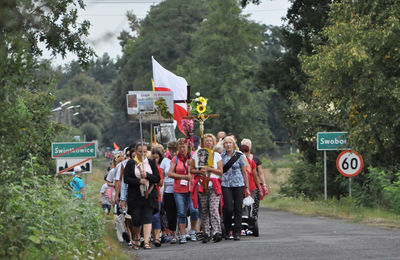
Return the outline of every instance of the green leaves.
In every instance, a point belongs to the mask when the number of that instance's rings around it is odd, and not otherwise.
[[[0,257],[13,258],[23,257],[30,258],[47,258],[51,257],[60,258],[69,258],[77,250],[83,252],[90,250],[95,250],[101,246],[100,238],[103,234],[104,222],[101,212],[97,206],[85,201],[73,200],[69,190],[53,177],[33,175],[32,169],[21,170],[18,175],[20,182],[7,183],[3,178],[0,184],[0,198],[7,198],[0,206],[0,231],[2,235],[0,239]]]
[[[0,29],[2,33],[0,37],[0,110],[2,114],[0,118],[0,198],[3,202],[0,206],[0,258],[25,258],[29,259],[50,258],[65,258],[71,255],[71,249],[78,248],[84,250],[95,247],[91,242],[66,244],[63,240],[72,241],[78,232],[93,239],[93,243],[98,242],[101,223],[96,216],[96,212],[89,209],[85,220],[93,222],[89,225],[78,220],[71,225],[70,220],[82,215],[77,205],[70,202],[70,193],[52,177],[55,171],[53,163],[50,159],[51,142],[60,128],[51,121],[51,107],[55,100],[51,92],[54,85],[54,76],[49,73],[49,63],[40,63],[41,51],[38,46],[40,41],[55,54],[65,55],[67,51],[76,52],[81,64],[85,64],[93,52],[81,37],[88,34],[88,23],[77,24],[77,6],[83,7],[83,1],[67,0],[45,0],[41,1],[19,0],[5,0],[0,3]],[[81,230],[88,226],[93,227],[93,230]]]
[[[29,240],[36,244],[40,244],[41,243],[41,239],[38,237],[34,235],[30,235],[28,238]]]
[[[341,128],[350,132],[350,140],[354,149],[360,151],[369,165],[400,168],[399,162],[394,158],[400,149],[397,133],[400,128],[400,121],[394,115],[400,114],[400,108],[396,93],[398,92],[400,71],[397,64],[399,59],[397,42],[400,38],[398,31],[400,27],[399,15],[400,9],[393,1],[384,5],[378,1],[370,0],[368,1],[344,1],[332,5],[329,17],[330,25],[324,28],[322,36],[328,40],[324,45],[315,45],[316,52],[310,57],[303,55],[303,69],[310,78],[306,88],[316,95],[310,102],[323,107],[331,103],[335,105],[336,116]]]
[[[208,14],[193,35],[193,48],[191,54],[180,69],[182,75],[188,75],[187,79],[192,87],[192,92],[199,92],[208,98],[208,103],[212,105],[213,112],[221,116],[217,119],[207,120],[205,124],[206,131],[215,133],[219,131],[234,132],[239,141],[243,138],[250,138],[253,142],[253,152],[264,152],[271,147],[270,138],[271,134],[266,119],[265,107],[269,100],[268,92],[256,89],[251,72],[257,69],[258,62],[256,49],[260,47],[262,27],[258,24],[249,21],[241,15],[241,11],[236,1],[226,0],[222,1],[208,1]]]

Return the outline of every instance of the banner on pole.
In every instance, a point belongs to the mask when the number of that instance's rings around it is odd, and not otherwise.
[[[147,123],[168,123],[173,122],[174,104],[174,100],[173,91],[129,91],[126,97],[127,99],[127,112],[129,116],[130,121],[139,121],[139,111],[143,112],[142,113],[142,122]],[[161,112],[155,103],[162,98],[167,106],[167,111],[171,114],[171,118],[166,118],[161,115]]]

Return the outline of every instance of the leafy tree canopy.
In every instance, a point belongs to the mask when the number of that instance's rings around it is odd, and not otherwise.
[[[168,69],[174,71],[178,64],[183,64],[184,59],[188,56],[192,45],[191,35],[196,29],[204,17],[205,11],[203,1],[191,1],[170,0],[161,2],[159,5],[152,7],[148,15],[143,21],[137,21],[135,17],[131,15],[130,17],[132,33],[136,36],[128,37],[123,49],[123,55],[119,63],[120,72],[117,80],[114,86],[114,90],[113,98],[114,106],[120,110],[126,110],[125,103],[125,96],[127,91],[138,90],[151,90],[152,67],[151,60],[152,55],[160,62],[168,64]]]
[[[45,0],[39,1],[5,0],[0,2],[0,108],[2,115],[0,122],[1,149],[0,162],[5,165],[1,169],[18,168],[22,160],[26,159],[30,153],[37,153],[39,162],[44,165],[48,164],[50,142],[55,133],[55,126],[50,123],[48,119],[50,114],[51,105],[55,98],[51,95],[52,77],[43,77],[42,71],[48,69],[48,64],[37,62],[41,55],[39,47],[40,42],[54,54],[65,56],[67,51],[75,52],[78,56],[81,64],[85,64],[88,57],[94,53],[82,39],[88,32],[89,24],[86,20],[80,24],[77,23],[77,8],[83,8],[83,1],[67,0]]]
[[[329,26],[324,28],[322,36],[328,40],[323,44],[315,45],[315,55],[302,57],[304,70],[310,78],[307,87],[312,93],[312,106],[323,110],[327,110],[338,119],[334,123],[340,128],[350,131],[350,138],[352,146],[363,155],[368,164],[390,168],[399,169],[399,164],[396,156],[400,151],[399,140],[400,122],[397,116],[400,112],[399,58],[398,43],[400,39],[400,8],[396,1],[378,1],[374,0],[362,1],[349,1],[345,0],[332,5],[329,15]]]
[[[203,21],[193,37],[194,46],[190,57],[181,68],[182,74],[187,75],[194,92],[200,91],[202,95],[210,99],[210,104],[215,112],[220,114],[220,118],[206,121],[207,130],[215,133],[222,130],[235,133],[237,138],[249,138],[253,140],[253,148],[259,151],[264,151],[271,146],[270,133],[267,121],[267,115],[262,107],[268,105],[269,93],[256,89],[251,72],[257,68],[258,61],[257,56],[262,36],[262,26],[253,22],[248,21],[245,16],[241,15],[241,11],[235,0],[209,1],[209,13]]]

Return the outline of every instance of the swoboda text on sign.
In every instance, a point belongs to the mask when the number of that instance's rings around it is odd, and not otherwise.
[[[347,143],[347,132],[318,132],[317,135],[317,150],[345,150],[350,149],[350,147]]]

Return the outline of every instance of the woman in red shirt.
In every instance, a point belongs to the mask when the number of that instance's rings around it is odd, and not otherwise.
[[[173,186],[174,196],[177,208],[178,225],[181,236],[178,242],[182,244],[186,243],[186,231],[187,211],[189,207],[190,211],[191,225],[190,237],[191,241],[197,241],[196,234],[198,218],[198,210],[193,208],[193,203],[190,195],[190,191],[189,187],[192,179],[192,176],[189,171],[189,167],[191,158],[188,152],[188,146],[186,141],[183,137],[177,140],[178,154],[172,158],[168,175],[169,177],[174,179],[174,188]]]
[[[256,170],[257,166],[254,160],[250,159],[250,151],[248,146],[246,145],[241,145],[240,147],[240,151],[243,152],[247,159],[249,163],[251,169],[250,171],[246,170],[246,171],[248,175],[249,184],[249,188],[250,194],[252,194],[253,199],[257,199],[260,189],[260,184]]]

